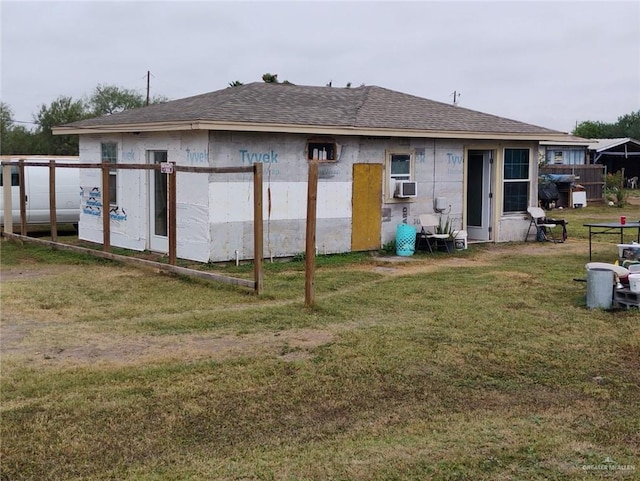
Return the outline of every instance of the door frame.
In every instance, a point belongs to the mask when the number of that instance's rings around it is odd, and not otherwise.
[[[494,218],[493,213],[495,197],[495,192],[494,165],[496,154],[495,149],[481,148],[473,148],[466,151],[467,160],[465,174],[466,179],[465,198],[465,213],[466,229],[469,240],[484,241],[491,241],[494,239],[493,224]],[[468,203],[470,200],[470,190],[478,185],[477,179],[471,179],[470,170],[473,156],[477,159],[477,155],[482,155],[482,173],[480,199],[482,203],[480,215],[481,215],[480,225],[471,225],[469,222],[469,212]],[[474,162],[480,162],[480,160],[474,160]]]
[[[164,180],[165,212],[166,217],[165,224],[166,229],[168,229],[168,195],[167,174],[163,174],[158,170],[154,170],[150,169],[147,174],[147,184],[148,188],[147,193],[148,204],[147,211],[147,229],[148,237],[147,248],[152,251],[162,253],[168,253],[169,249],[168,230],[166,235],[162,235],[156,234],[156,181],[159,178]],[[151,149],[146,151],[146,160],[147,164],[158,164],[162,162],[167,162],[167,158],[168,154],[167,150],[157,150]],[[155,154],[165,154],[157,156]]]

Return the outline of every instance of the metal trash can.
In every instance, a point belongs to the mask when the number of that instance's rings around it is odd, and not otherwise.
[[[415,253],[416,234],[417,232],[415,227],[404,224],[400,224],[397,226],[396,241],[396,254],[399,256],[411,256]]]
[[[588,308],[593,309],[593,308],[608,309],[612,308],[614,281],[614,274],[613,270],[594,268],[596,269],[587,269],[587,280],[586,303]]]

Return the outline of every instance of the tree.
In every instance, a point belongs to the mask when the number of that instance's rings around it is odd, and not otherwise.
[[[38,146],[39,139],[37,139],[35,134],[22,125],[15,125],[13,119],[13,112],[9,105],[0,101],[0,154],[4,155],[21,154],[34,154],[43,153]]]
[[[109,115],[131,109],[141,107],[145,105],[145,99],[142,95],[137,93],[133,90],[120,88],[112,85],[99,85],[94,90],[87,103],[90,114],[94,116]]]
[[[617,124],[623,137],[628,137],[632,138],[636,140],[640,140],[640,110],[624,115],[618,118]]]
[[[629,137],[640,141],[640,110],[619,117],[616,123],[608,123],[597,121],[588,121],[580,122],[573,131],[572,134],[578,136],[586,138],[612,138]]]
[[[84,102],[80,100],[74,100],[70,97],[60,96],[48,106],[41,105],[38,113],[33,117],[38,126],[36,133],[42,143],[42,148],[46,149],[46,154],[53,155],[78,155],[78,135],[67,135],[55,136],[51,133],[53,127],[87,118],[86,109]]]
[[[95,116],[109,115],[136,108],[142,107],[146,105],[146,100],[145,96],[133,90],[119,87],[112,85],[103,85],[99,84],[94,90],[87,102],[88,115]],[[153,96],[150,100],[149,104],[155,104],[165,102],[169,99],[163,96]]]
[[[7,140],[7,136],[13,126],[13,112],[9,106],[9,105],[3,102],[0,102],[0,148],[4,154],[4,148],[1,147],[5,142]]]
[[[45,152],[40,144],[40,139],[32,132],[23,126],[14,126],[4,134],[0,140],[0,152],[2,155],[23,154],[45,154]]]
[[[262,76],[262,80],[266,83],[279,83],[278,78],[278,74],[274,74],[266,73]]]
[[[237,80],[228,83],[229,87],[235,87],[244,85],[243,83]]]
[[[572,133],[577,136],[590,139],[599,138],[604,138],[607,136],[604,134],[606,127],[602,122],[585,121],[579,123],[573,131]]]
[[[98,85],[87,101],[75,100],[70,97],[60,96],[48,106],[44,104],[40,105],[38,113],[34,117],[34,121],[38,126],[34,132],[22,126],[14,126],[13,113],[8,104],[0,101],[0,153],[4,155],[16,154],[69,155],[78,155],[78,135],[53,136],[52,131],[53,127],[95,116],[110,114],[146,105],[146,98],[132,90],[108,85]],[[166,97],[157,95],[150,99],[150,103],[155,104],[168,101]]]

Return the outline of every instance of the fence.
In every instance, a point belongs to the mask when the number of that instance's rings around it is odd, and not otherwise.
[[[11,162],[1,162],[5,179],[11,179],[11,165],[17,165],[19,170],[20,212],[20,235],[13,233],[11,182],[4,182],[3,189],[4,229],[3,236],[93,255],[132,264],[148,266],[161,270],[183,275],[208,279],[241,286],[252,287],[257,294],[261,294],[263,289],[263,212],[262,201],[263,169],[260,163],[249,166],[223,168],[178,166],[173,163],[157,164],[136,164],[84,163],[62,164],[52,160],[48,162],[26,162],[22,159]],[[59,243],[57,237],[55,175],[57,168],[102,169],[102,206],[109,206],[109,172],[113,170],[154,170],[161,171],[167,175],[168,189],[167,207],[168,211],[168,264],[125,256],[116,255],[111,253],[109,208],[102,208],[103,234],[102,252],[91,249]],[[177,242],[176,177],[178,172],[203,173],[203,174],[252,173],[254,190],[254,280],[241,279],[177,266],[176,246]],[[27,233],[25,184],[25,168],[32,167],[49,167],[49,201],[51,228],[51,242],[29,237]]]
[[[539,172],[541,175],[546,174],[570,174],[575,176],[576,180],[576,184],[582,185],[585,189],[588,203],[596,203],[604,201],[604,192],[606,169],[604,165],[590,165],[545,165],[540,168]]]

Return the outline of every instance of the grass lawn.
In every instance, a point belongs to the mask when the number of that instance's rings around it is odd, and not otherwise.
[[[1,480],[543,480],[640,479],[640,315],[636,309],[612,311],[590,310],[585,307],[584,265],[588,260],[587,230],[581,224],[592,220],[640,219],[640,205],[621,209],[602,206],[552,212],[552,216],[569,219],[569,239],[564,245],[532,242],[472,246],[453,255],[420,253],[404,260],[360,254],[318,257],[315,308],[304,308],[304,261],[265,264],[265,295],[257,297],[245,289],[160,274],[74,254],[2,240],[1,245]],[[615,236],[594,242],[594,260],[612,262],[617,255]],[[250,266],[206,266],[236,275],[251,275]]]

